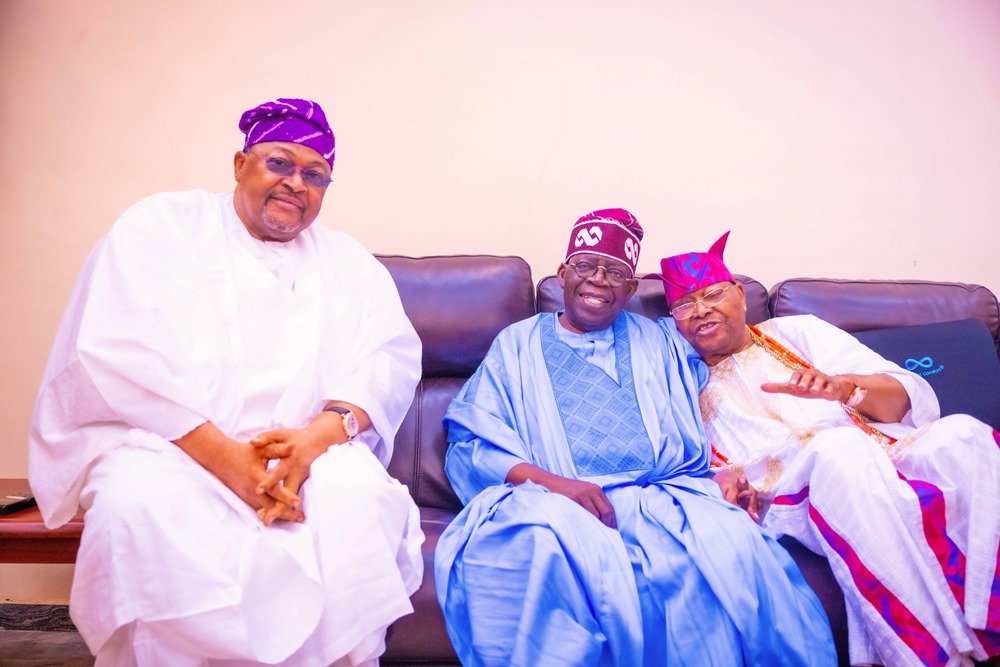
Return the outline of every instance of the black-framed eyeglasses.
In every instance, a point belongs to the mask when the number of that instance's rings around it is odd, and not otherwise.
[[[308,186],[319,189],[326,189],[332,181],[330,177],[318,170],[299,166],[290,160],[277,156],[264,156],[248,151],[246,154],[263,160],[267,171],[286,178],[292,177],[297,171],[301,172],[302,181]]]
[[[568,266],[572,267],[577,276],[584,280],[594,275],[598,269],[604,269],[606,280],[613,287],[619,287],[632,279],[632,276],[627,272],[615,267],[610,268],[587,261],[579,262],[567,262]]]
[[[683,320],[692,317],[695,313],[696,307],[698,303],[702,303],[707,307],[713,307],[719,305],[725,299],[727,290],[734,285],[730,283],[724,287],[718,288],[708,292],[700,299],[683,303],[671,308],[670,313],[675,320]]]

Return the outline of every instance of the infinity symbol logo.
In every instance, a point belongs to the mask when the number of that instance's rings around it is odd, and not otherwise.
[[[599,226],[594,226],[589,229],[581,229],[575,240],[575,247],[579,248],[583,244],[592,247],[601,241],[603,233]]]
[[[924,357],[918,360],[910,358],[907,359],[904,364],[906,369],[912,372],[917,370],[919,368],[925,368],[929,369],[933,365],[933,361],[931,357]]]

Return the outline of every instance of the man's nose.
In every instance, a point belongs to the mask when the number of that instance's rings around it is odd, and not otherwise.
[[[302,168],[296,167],[289,176],[284,177],[283,182],[292,190],[296,192],[303,192],[306,188],[305,184],[302,178]]]
[[[591,281],[597,284],[603,284],[608,282],[607,277],[607,268],[600,265],[596,267],[594,274],[590,278]]]
[[[703,300],[699,300],[694,302],[694,306],[693,317],[702,317],[706,314],[712,310],[712,307],[705,304]]]

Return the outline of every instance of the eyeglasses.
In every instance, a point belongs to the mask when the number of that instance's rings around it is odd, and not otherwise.
[[[302,181],[308,186],[319,189],[326,189],[333,180],[320,171],[299,166],[287,159],[275,156],[262,156],[252,152],[247,152],[246,154],[263,160],[267,171],[286,178],[292,177],[297,171],[301,172]]]
[[[695,313],[696,307],[698,303],[702,303],[707,307],[713,307],[722,303],[726,296],[726,291],[733,286],[733,282],[724,287],[713,290],[707,293],[700,299],[683,303],[673,307],[670,312],[672,316],[675,320],[683,320],[692,317]]]
[[[619,287],[633,278],[632,276],[620,269],[615,267],[609,268],[602,265],[596,265],[590,262],[583,261],[578,263],[568,262],[567,265],[572,267],[577,276],[582,279],[586,279],[596,274],[598,269],[604,269],[606,280],[613,287]]]

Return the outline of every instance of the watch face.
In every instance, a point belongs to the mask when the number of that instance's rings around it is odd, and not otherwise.
[[[856,407],[866,398],[867,390],[860,387],[857,387],[850,397],[847,403],[848,407]]]
[[[355,415],[349,411],[344,416],[344,425],[345,431],[349,438],[355,437],[359,431],[359,424]]]
[[[354,413],[349,409],[339,406],[331,406],[324,408],[324,411],[336,412],[341,415],[344,430],[349,439],[355,438],[359,431],[359,423]]]

